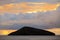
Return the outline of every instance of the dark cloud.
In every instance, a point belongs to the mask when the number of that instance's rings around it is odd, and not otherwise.
[[[60,24],[59,26],[60,22],[60,18],[59,20],[60,14],[58,11],[54,11],[50,12],[44,12],[46,13],[42,12],[37,13],[33,14],[35,13],[29,14],[27,14],[23,15],[25,14],[15,15],[9,14],[7,13],[1,17],[0,23],[3,23],[1,24],[0,24],[0,28],[4,29],[3,28],[7,29],[5,28],[10,29],[8,28],[13,29],[17,29],[20,28],[20,27],[25,25],[30,26],[32,26],[38,28],[44,28],[42,29],[47,28],[60,28]],[[3,26],[4,27],[2,27],[2,26]],[[15,28],[15,27],[16,27],[17,28]]]

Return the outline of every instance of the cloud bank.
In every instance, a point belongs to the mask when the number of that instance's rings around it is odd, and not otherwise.
[[[6,3],[8,4],[1,3],[4,5],[0,5],[0,29],[17,29],[21,27],[22,26],[26,26],[24,25],[31,26],[38,28],[44,28],[42,29],[47,28],[60,28],[60,17],[59,19],[60,15],[60,3],[53,3],[39,2],[21,2],[23,3],[20,2],[18,3],[8,3],[10,4]]]

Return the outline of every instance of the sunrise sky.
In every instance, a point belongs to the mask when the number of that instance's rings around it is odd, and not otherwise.
[[[59,32],[60,26],[60,0],[0,0],[0,31],[1,35],[6,35],[11,32],[16,30],[24,26],[29,26],[42,29],[45,29],[52,32],[57,33],[55,34],[60,35],[60,30]],[[10,31],[9,32],[9,30],[10,30]]]

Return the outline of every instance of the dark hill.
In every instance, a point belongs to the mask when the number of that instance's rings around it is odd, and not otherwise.
[[[7,35],[56,35],[53,33],[45,30],[39,29],[34,28],[25,26],[25,27],[22,28],[16,31],[9,34]]]

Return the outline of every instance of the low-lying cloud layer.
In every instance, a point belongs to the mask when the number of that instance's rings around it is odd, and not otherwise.
[[[9,28],[13,29],[16,28],[16,27],[19,28],[21,25],[28,25],[28,26],[32,26],[35,27],[35,26],[32,25],[36,25],[37,26],[37,28],[56,28],[57,27],[57,28],[60,27],[59,23],[60,24],[60,19],[59,18],[60,17],[60,13],[58,11],[45,12],[45,13],[43,12],[36,13],[34,14],[33,12],[32,14],[19,14],[19,15],[15,15],[15,14],[8,14],[8,13],[5,14],[0,16],[0,18],[1,20],[0,20],[0,28],[7,28],[8,29]],[[17,26],[12,26],[12,25],[17,25]],[[9,26],[12,26],[12,27],[9,27]],[[4,26],[2,27],[2,26]],[[20,26],[18,27],[18,26]],[[44,26],[42,27],[42,26]]]

